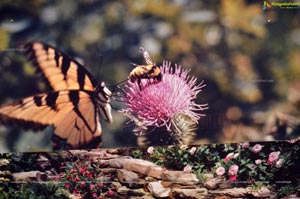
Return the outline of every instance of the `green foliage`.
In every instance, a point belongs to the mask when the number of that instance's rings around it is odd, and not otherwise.
[[[278,190],[283,184],[281,183],[288,183],[288,185],[280,191],[282,195],[289,190],[293,190],[294,192],[299,189],[300,177],[300,172],[299,158],[300,151],[299,142],[294,143],[286,142],[277,142],[276,144],[272,143],[249,144],[245,145],[243,143],[237,144],[204,145],[197,147],[180,147],[176,146],[160,147],[154,147],[148,154],[151,161],[172,170],[183,170],[185,166],[192,166],[192,172],[198,176],[200,180],[203,180],[205,173],[214,173],[217,177],[217,169],[222,166],[226,172],[220,175],[231,181],[237,186],[253,185],[254,187],[258,188],[264,185],[271,186],[273,190]],[[229,172],[232,166],[237,166],[236,173],[231,173]],[[257,145],[261,146],[261,148],[254,150]],[[274,158],[274,152],[280,154]]]
[[[139,149],[131,151],[131,156],[135,158],[142,158],[143,154],[144,153],[140,150]]]
[[[9,160],[10,160],[10,165],[9,163],[10,171],[13,172],[17,172],[26,171],[37,170],[38,168],[36,162],[38,158],[39,154],[37,153],[11,153]]]
[[[79,197],[88,198],[108,197],[112,197],[116,195],[116,188],[112,185],[113,179],[115,176],[110,173],[106,173],[105,168],[106,165],[100,163],[89,158],[88,161],[84,160],[80,160],[68,163],[61,167],[61,171],[55,180],[61,183],[61,185],[67,189],[71,193]]]
[[[44,183],[28,183],[22,184],[24,183],[18,184],[6,184],[2,191],[2,196],[0,196],[1,199],[3,198],[4,199],[8,198],[13,199],[13,198],[18,199],[26,199],[30,198],[35,199],[44,199],[48,198],[53,199],[59,198],[61,199],[65,199],[69,198],[70,193],[65,189],[58,184],[54,182],[48,182]]]

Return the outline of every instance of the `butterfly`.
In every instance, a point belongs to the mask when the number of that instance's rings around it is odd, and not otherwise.
[[[129,80],[134,83],[136,80],[141,91],[141,79],[152,79],[156,81],[161,81],[162,77],[162,75],[159,67],[154,63],[153,62],[148,52],[143,49],[144,48],[140,47],[140,52],[142,55],[146,63],[146,65],[139,65],[132,63],[133,67],[134,66],[136,67],[130,72],[129,76]]]
[[[45,93],[34,95],[0,107],[0,124],[18,126],[27,129],[40,130],[52,124],[55,130],[52,139],[53,149],[66,149],[89,148],[99,147],[101,144],[101,136],[102,132],[101,125],[99,121],[100,117],[110,123],[112,122],[112,118],[110,100],[112,93],[106,86],[104,82],[99,82],[93,77],[89,71],[73,58],[53,47],[47,44],[40,42],[32,42],[24,45],[25,52],[28,58],[45,79],[51,89],[50,93]]]

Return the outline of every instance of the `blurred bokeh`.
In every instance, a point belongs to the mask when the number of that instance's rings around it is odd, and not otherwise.
[[[36,40],[48,43],[67,53],[82,62],[94,76],[112,86],[126,79],[132,69],[131,62],[142,63],[138,48],[143,45],[158,65],[164,60],[169,60],[191,70],[191,75],[196,76],[199,81],[205,80],[207,86],[198,96],[197,103],[209,103],[209,109],[205,112],[207,116],[200,120],[194,144],[224,142],[261,141],[280,139],[293,139],[299,137],[300,99],[300,9],[287,9],[271,8],[263,11],[263,1],[230,0],[216,1],[171,0],[159,1],[148,0],[112,1],[80,0],[46,1],[42,0],[22,1],[2,0],[0,4],[0,103],[2,104],[27,96],[47,91],[45,85],[35,74],[34,69],[18,47],[27,42]],[[0,126],[0,152],[11,150],[26,151],[50,150],[51,128],[42,133],[24,132],[20,129]],[[104,130],[104,147],[136,146],[137,142],[132,130],[134,126],[127,123],[128,119],[117,111],[123,105],[118,102],[112,102],[115,111],[113,112],[114,122],[112,126],[102,122]]]

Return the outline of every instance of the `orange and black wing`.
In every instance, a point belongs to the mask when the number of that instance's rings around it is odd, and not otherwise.
[[[54,142],[54,148],[78,148],[95,148],[101,141],[101,126],[99,120],[99,113],[100,111],[96,104],[93,92],[89,92],[72,90],[73,91],[62,91],[28,97],[9,105],[0,108],[0,123],[19,126],[25,128],[30,128],[41,129],[49,125],[54,125],[55,129],[53,140]]]
[[[71,57],[67,55],[55,48],[49,45],[45,44],[41,42],[33,42],[25,45],[24,47],[28,58],[33,64],[37,69],[38,71],[42,73],[46,80],[49,84],[53,91],[72,90],[88,90],[93,91],[97,85],[97,81],[95,79],[81,64]]]

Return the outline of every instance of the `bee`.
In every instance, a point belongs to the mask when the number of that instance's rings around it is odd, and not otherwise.
[[[131,64],[136,67],[130,72],[129,76],[129,80],[132,82],[138,81],[137,82],[141,91],[141,79],[152,79],[156,81],[161,81],[162,77],[162,75],[159,67],[154,63],[153,62],[148,52],[143,49],[145,48],[140,47],[140,52],[142,55],[146,63],[146,65],[139,65],[132,63]]]

